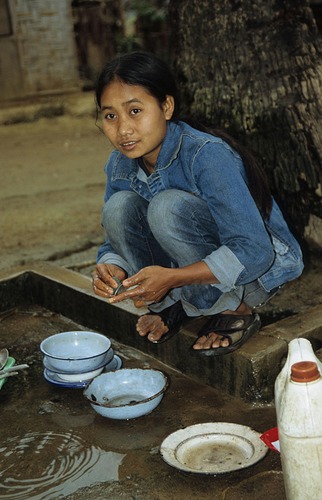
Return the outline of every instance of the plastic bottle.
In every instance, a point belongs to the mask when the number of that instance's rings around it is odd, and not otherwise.
[[[315,355],[310,341],[304,338],[297,338],[288,343],[288,353],[286,361],[282,369],[276,379],[275,384],[274,396],[277,419],[279,418],[279,413],[282,400],[285,394],[285,388],[290,381],[291,367],[294,363],[302,361],[312,361],[317,363],[321,376],[322,374],[322,363]]]
[[[277,421],[283,474],[286,496],[288,500],[322,500],[322,378],[317,361],[300,361],[291,365],[291,375],[284,387],[284,393],[280,399],[280,407]]]

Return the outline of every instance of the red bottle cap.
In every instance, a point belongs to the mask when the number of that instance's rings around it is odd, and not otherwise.
[[[305,382],[303,383],[311,382],[316,380],[321,376],[316,363],[311,361],[301,361],[303,362],[298,362],[292,365],[291,370],[291,380],[295,382]]]

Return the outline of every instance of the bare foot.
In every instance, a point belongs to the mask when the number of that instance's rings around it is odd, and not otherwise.
[[[229,343],[229,340],[219,335],[214,332],[215,333],[211,333],[206,336],[202,336],[198,338],[198,339],[193,346],[193,349],[197,350],[204,349],[214,349],[220,347],[228,347]]]
[[[219,347],[229,347],[229,340],[223,337],[215,332],[213,332],[198,338],[192,348],[196,350],[207,349],[215,349]],[[242,303],[236,311],[232,311],[228,310],[223,312],[222,314],[241,315],[249,315],[252,311],[246,304]]]
[[[156,314],[151,315],[145,315],[140,317],[136,325],[136,329],[140,336],[146,336],[151,341],[157,341],[165,334],[169,331],[168,327],[164,324],[162,318]]]

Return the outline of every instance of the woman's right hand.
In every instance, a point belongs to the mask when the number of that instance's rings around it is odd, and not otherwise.
[[[127,273],[121,268],[115,265],[111,264],[97,264],[95,269],[92,273],[92,283],[93,291],[98,295],[105,298],[111,298],[114,294],[114,290],[119,284],[112,278],[115,277],[121,282],[127,277]]]

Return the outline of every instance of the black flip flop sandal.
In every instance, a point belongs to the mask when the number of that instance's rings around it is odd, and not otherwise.
[[[180,301],[179,301],[165,309],[159,312],[155,312],[150,310],[146,315],[155,315],[160,317],[163,321],[164,325],[168,327],[168,331],[158,340],[149,340],[146,335],[146,338],[149,342],[157,344],[166,342],[176,334],[178,333],[183,323],[188,317],[183,309],[182,305]]]
[[[211,317],[198,333],[198,337],[207,336],[214,332],[220,334],[223,338],[228,339],[229,343],[228,347],[223,347],[204,349],[192,349],[195,354],[203,356],[215,356],[228,354],[238,349],[255,333],[259,331],[261,324],[259,315],[256,312],[255,314],[245,315],[217,314]]]

